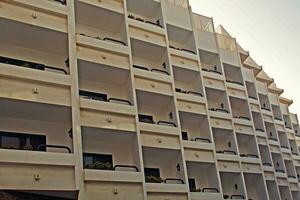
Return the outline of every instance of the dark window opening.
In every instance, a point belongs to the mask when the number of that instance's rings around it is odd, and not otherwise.
[[[46,145],[46,136],[40,135],[27,134],[19,133],[4,132],[0,132],[0,148],[7,149],[23,150],[38,151],[46,151],[46,147],[42,148],[37,148],[41,145]]]
[[[112,155],[103,154],[85,153],[83,155],[83,160],[84,168],[89,169],[110,170],[113,170],[113,160]]]

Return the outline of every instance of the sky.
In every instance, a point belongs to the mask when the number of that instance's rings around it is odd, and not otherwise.
[[[298,114],[300,119],[300,0],[189,0],[192,7],[193,12],[206,16],[213,17],[215,25],[222,24],[227,31],[232,35],[245,50],[249,51],[251,56],[258,64],[263,66],[264,71],[271,77],[274,78],[278,87],[284,89],[283,96],[293,100],[294,102],[290,107],[290,112]]]

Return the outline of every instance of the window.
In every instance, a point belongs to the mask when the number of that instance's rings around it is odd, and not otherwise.
[[[107,170],[112,170],[113,168],[113,162],[112,155],[102,154],[85,153],[84,152],[83,157],[84,168],[89,169]]]
[[[4,132],[0,132],[0,148],[9,149],[22,150],[41,151],[46,151],[45,147],[39,148],[38,149],[39,145],[45,145],[46,143],[46,136],[41,135],[37,135],[18,133]]]
[[[107,101],[107,95],[105,94],[98,93],[87,91],[80,90],[79,93],[80,96],[84,98],[89,99],[101,101]]]
[[[161,183],[165,181],[160,177],[160,172],[159,168],[144,168],[145,174],[145,178],[146,182],[153,183]]]
[[[160,170],[157,168],[145,168],[145,176],[149,176],[160,177]]]
[[[190,192],[195,192],[196,190],[196,186],[195,179],[191,178],[188,179]]]
[[[188,133],[186,132],[182,132],[182,139],[184,140],[188,140]]]
[[[139,114],[139,120],[140,122],[149,123],[154,123],[153,117],[152,116]]]

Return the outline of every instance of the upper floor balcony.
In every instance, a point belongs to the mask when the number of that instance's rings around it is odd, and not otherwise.
[[[218,53],[218,46],[215,33],[213,20],[214,19],[194,13],[193,12],[192,17],[194,24],[194,29],[196,38],[196,42],[198,46],[199,49],[214,53]]]
[[[188,0],[166,0],[164,6],[165,4],[165,11],[166,23],[172,25],[183,28],[188,30],[192,30],[192,22],[190,16],[190,11],[188,3]]]
[[[237,50],[237,44],[235,39],[227,35],[218,33],[216,34],[218,43],[219,51],[221,55],[223,62],[228,64],[236,66],[240,66],[240,62]]]
[[[128,19],[129,25],[129,29],[132,29],[133,27],[141,29],[155,32],[159,32],[163,33],[165,28],[161,5],[161,1],[145,0],[127,0]]]
[[[33,190],[75,190],[75,170],[74,172],[75,161],[73,143],[74,136],[72,130],[71,110],[69,107],[54,105],[15,100],[1,99],[1,106],[0,123],[1,127],[0,136],[0,150],[1,176],[0,181],[2,189]],[[21,182],[25,184],[18,184]]]
[[[117,48],[121,48],[128,45],[127,38],[126,30],[125,17],[123,13],[115,12],[112,10],[106,9],[102,7],[97,6],[90,2],[81,0],[79,1],[75,1],[75,16],[77,40],[81,38],[77,37],[83,37],[88,39],[94,43],[94,45],[101,47],[106,45],[117,46]],[[106,23],[106,19],[110,19],[110,23]]]

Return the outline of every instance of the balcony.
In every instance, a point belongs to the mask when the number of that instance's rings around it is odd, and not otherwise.
[[[220,198],[221,195],[220,190],[220,186],[219,179],[217,175],[216,167],[214,163],[205,163],[191,162],[187,162],[187,170],[189,183],[189,187],[191,194],[192,199],[205,198]]]
[[[252,125],[248,123],[251,122],[251,116],[248,104],[249,103],[245,100],[230,96],[229,99],[232,111],[232,115],[234,119],[235,122],[240,123],[244,123],[250,125]]]
[[[175,82],[175,90],[179,96],[180,93],[180,96],[185,96],[188,98],[192,97],[190,96],[195,96],[195,98],[201,98],[204,96],[203,92],[203,88],[201,80],[200,73],[195,71],[190,70],[179,67],[177,67],[173,66],[173,71]]]
[[[251,111],[253,112],[251,112],[252,114],[252,118],[254,123],[255,131],[260,134],[263,134],[265,132],[264,129],[264,123],[262,117],[263,116],[259,113]]]
[[[271,108],[269,100],[267,95],[261,94],[259,92],[258,96],[259,94],[259,99],[261,108],[263,112],[271,113],[269,112],[271,112]]]
[[[269,197],[270,199],[279,200],[281,199],[280,196],[278,187],[275,181],[266,181],[266,183],[268,191]]]
[[[219,54],[203,50],[200,49],[199,52],[201,64],[202,71],[203,71],[205,75],[208,73],[210,74],[209,76],[218,77],[216,78],[222,79],[224,78],[220,76],[223,74],[222,69],[221,63],[220,59]],[[213,76],[211,73],[215,74]]]
[[[206,94],[207,98],[208,106],[209,111],[216,113],[220,113],[224,115],[229,115],[230,111],[229,112],[229,107],[227,97],[227,95],[225,91],[218,90],[210,88],[206,88]]]
[[[182,157],[180,151],[175,150],[161,149],[157,148],[143,147],[142,149],[143,153],[144,169],[146,185],[147,192],[154,192],[161,193],[159,192],[178,193],[185,193],[187,189],[187,184],[185,181],[183,166],[183,162]]]
[[[291,199],[299,199],[300,198],[300,194],[297,188],[297,191],[296,188],[295,189],[296,191],[292,191],[292,196],[293,198]]]
[[[190,16],[190,11],[188,7],[188,1],[186,0],[167,0],[165,4],[165,11],[166,23],[172,25],[180,27],[188,30],[192,30],[192,24]],[[173,14],[176,13],[176,15]]]
[[[201,115],[184,112],[179,112],[181,126],[182,134],[182,139],[188,143],[193,143],[196,145],[211,144],[212,142],[211,134],[210,133],[210,129],[208,125],[208,117],[205,115]]]
[[[246,86],[248,94],[248,98],[251,99],[256,100],[258,99],[257,94],[256,88],[254,83],[246,81]]]
[[[73,152],[73,145],[72,134],[71,109],[68,107],[14,100],[7,100],[1,99],[1,108],[0,123],[1,127],[0,138],[1,170],[3,173],[0,180],[3,189],[34,190],[75,190],[74,173],[74,168],[75,162]],[[24,184],[18,184],[21,180]],[[25,175],[24,170],[28,172]]]
[[[289,144],[289,143],[286,133],[281,131],[278,131],[279,140],[281,148],[285,150],[283,151],[288,151],[288,153],[290,149]]]
[[[56,77],[69,74],[68,51],[68,36],[66,33],[53,30],[49,30],[45,28],[41,28],[23,23],[19,22],[2,19],[0,23],[1,27],[5,27],[0,36],[0,51],[2,52],[0,56],[0,65],[8,68],[17,72],[21,70],[25,73],[33,72],[38,76],[46,76],[41,71],[47,72],[48,76]]]
[[[242,75],[241,68],[231,65],[223,63],[225,64],[223,64],[225,76],[228,88],[229,87],[237,87],[243,89],[244,83],[243,77]]]
[[[244,177],[247,193],[248,199],[259,199],[263,200],[264,199],[268,199],[267,191],[266,190],[264,181],[263,176],[263,174],[256,174],[244,173]]]
[[[292,129],[292,126],[291,121],[289,115],[283,115],[284,122],[286,130],[287,129]]]
[[[236,66],[240,66],[240,63],[237,50],[237,44],[235,39],[229,36],[217,33],[216,35],[219,48],[220,54],[224,63]]]
[[[78,67],[79,89],[79,94],[81,98],[81,106],[88,104],[93,104],[99,108],[107,111],[109,106],[112,110],[116,109],[119,107],[125,108],[129,106],[133,106],[133,100],[132,87],[130,73],[128,70],[115,68],[108,66],[94,63],[82,60],[78,60]],[[116,77],[113,79],[109,78],[111,77]]]
[[[283,121],[282,116],[282,112],[281,114],[280,107],[277,105],[272,105],[274,104],[271,105],[274,118],[274,120],[276,120],[282,122]]]
[[[282,199],[292,200],[291,192],[288,186],[279,186],[279,190],[281,198]]]
[[[170,68],[167,57],[167,53],[166,48],[162,47],[158,45],[145,42],[134,39],[131,39],[133,62],[134,74],[142,76],[146,76],[150,78],[157,77],[162,80],[170,81]]]
[[[233,131],[229,130],[221,129],[217,128],[213,128],[213,134],[215,145],[215,150],[219,157],[237,156],[237,146],[235,141],[235,137]]]
[[[264,170],[268,169],[268,170],[272,169],[272,165],[273,167],[272,162],[271,155],[269,149],[267,145],[263,145],[259,144],[259,149],[260,155],[264,169]]]
[[[293,126],[295,135],[299,137],[300,137],[300,129],[298,124],[294,124]]]
[[[285,175],[286,173],[286,172],[283,160],[281,154],[273,153],[273,152],[271,153],[273,164],[275,169],[275,173],[281,175]]]
[[[286,171],[287,169],[287,173],[288,179],[297,179],[297,176],[294,165],[292,160],[284,160]]]
[[[245,160],[248,160],[259,159],[258,153],[256,139],[255,141],[255,136],[248,135],[237,133],[236,134],[237,140],[239,152],[240,153],[240,157],[245,158]]]
[[[75,2],[75,7],[76,33],[81,36],[89,38],[93,43],[98,45],[99,47],[107,45],[116,46],[121,48],[123,46],[127,46],[127,36],[125,33],[125,18],[122,12],[115,12],[115,10],[105,8],[95,5],[95,3],[89,2],[82,0]],[[111,23],[106,23],[106,21],[109,17]],[[115,0],[110,3],[116,2]],[[106,1],[102,4],[109,2]]]
[[[266,131],[268,136],[268,138],[271,142],[275,143],[273,142],[277,143],[279,142],[277,132],[274,124],[273,123],[265,122]]]
[[[187,58],[193,59],[197,59],[196,53],[196,49],[194,35],[192,31],[177,27],[178,26],[169,25],[168,23],[167,28],[167,30],[170,47],[170,54],[175,55]]]
[[[298,119],[298,115],[294,113],[290,113],[290,115],[291,121],[293,125],[298,125],[299,124]]]
[[[128,14],[129,22],[130,24],[135,21],[138,26],[142,27],[146,27],[150,29],[151,27],[154,29],[163,29],[164,25],[164,23],[162,15],[161,6],[160,2],[156,1],[142,0],[128,0],[127,3],[127,7],[129,15]]]
[[[285,115],[289,115],[290,111],[289,113],[289,106],[294,102],[288,99],[283,97],[279,97],[279,103],[281,110],[282,114]]]
[[[246,83],[247,85],[247,83],[251,85],[254,84],[255,84],[255,78],[253,70],[243,67],[241,69],[243,76],[244,79]]]
[[[292,139],[289,139],[289,144],[292,154],[297,156],[298,154],[299,156],[299,150],[297,146],[296,141]]]
[[[156,131],[160,132],[163,131],[169,132],[176,135],[178,130],[177,126],[177,122],[174,101],[172,97],[162,95],[158,94],[140,91],[136,91],[138,107],[140,129],[146,131]]]
[[[127,182],[142,182],[140,163],[138,150],[138,146],[136,133],[132,132],[120,131],[105,129],[94,128],[86,127],[82,127],[83,155],[83,161],[85,177],[85,181],[104,181]],[[118,147],[122,146],[122,148]]]
[[[239,173],[235,173],[221,172],[220,174],[221,182],[223,193],[223,198],[226,199],[246,199],[246,192],[243,183],[242,175]]]
[[[3,132],[2,141],[3,148],[9,149],[39,151],[71,153],[73,142],[69,135],[72,126],[71,121],[71,109],[67,107],[45,104],[26,102],[27,101],[9,100],[1,99],[1,128]],[[5,143],[5,137],[7,140],[7,146]],[[62,146],[57,148],[54,146]]]
[[[194,29],[196,37],[196,42],[198,46],[199,49],[209,52],[214,53],[218,53],[218,47],[216,38],[215,33],[213,19],[208,17],[192,13],[192,17],[194,22]]]

